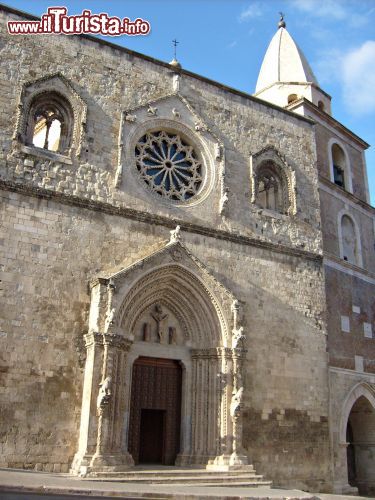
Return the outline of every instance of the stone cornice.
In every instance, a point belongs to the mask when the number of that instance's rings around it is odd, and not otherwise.
[[[162,226],[171,229],[175,229],[178,224],[183,231],[235,243],[241,245],[251,246],[271,251],[276,253],[298,257],[312,261],[322,263],[323,257],[321,254],[311,252],[283,245],[279,245],[258,239],[226,231],[188,222],[181,220],[124,207],[117,206],[107,203],[79,197],[28,185],[13,182],[8,180],[0,179],[0,189],[38,198],[42,199],[51,200],[62,204],[104,213],[110,215],[118,216],[145,223]]]
[[[334,183],[330,180],[326,178],[319,174],[319,182],[324,185],[328,187],[330,191],[327,192],[334,192],[338,197],[342,198],[345,203],[345,198],[355,204],[360,206],[370,213],[371,215],[375,215],[375,207],[369,204],[365,201],[357,197]],[[326,191],[322,185],[319,185],[320,189],[322,189]]]
[[[317,106],[307,99],[302,97],[289,105],[285,108],[291,111],[293,111],[301,105],[304,105],[316,114],[319,118],[322,125],[324,121],[325,122],[338,131],[355,142],[359,145],[361,149],[367,149],[370,145],[365,141],[332,116],[324,111],[320,110]],[[316,118],[309,118],[318,124],[319,122]]]
[[[323,261],[325,265],[345,273],[359,278],[372,284],[375,284],[375,275],[373,272],[350,263],[346,261],[329,252],[325,251]]]

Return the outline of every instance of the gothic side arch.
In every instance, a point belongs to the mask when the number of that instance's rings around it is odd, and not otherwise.
[[[353,387],[345,399],[342,407],[339,432],[339,437],[340,443],[346,443],[346,429],[349,416],[353,406],[360,397],[365,397],[369,402],[375,410],[375,389],[368,384],[360,382]]]

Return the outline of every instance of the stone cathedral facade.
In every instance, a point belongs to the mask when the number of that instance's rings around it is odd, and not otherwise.
[[[2,304],[0,319],[0,446],[1,466],[81,474],[120,472],[143,463],[204,467],[217,471],[248,470],[250,465],[275,484],[319,491],[371,491],[375,485],[375,467],[374,210],[370,205],[364,156],[367,144],[331,116],[330,97],[321,87],[282,21],[266,53],[254,97],[182,69],[176,61],[168,64],[92,37],[7,36],[6,20],[34,18],[5,6],[1,8],[1,68],[0,157],[1,219],[0,260]]]

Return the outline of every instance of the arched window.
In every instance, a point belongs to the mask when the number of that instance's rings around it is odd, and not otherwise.
[[[345,156],[343,151],[341,147],[336,144],[333,144],[332,149],[332,157],[333,165],[334,179],[334,183],[345,189],[345,169],[346,165]]]
[[[353,218],[349,214],[343,213],[345,214],[339,214],[339,234],[340,250],[341,258],[350,263],[360,266],[362,266],[361,246],[360,239],[359,231]]]
[[[328,149],[330,164],[331,181],[342,188],[352,193],[352,181],[351,177],[350,168],[349,158],[343,146],[340,145],[335,139],[331,139],[328,144]]]
[[[36,96],[32,102],[30,108],[27,121],[27,144],[57,153],[66,154],[71,146],[74,117],[72,108],[69,102],[59,94],[54,92],[47,92]]]
[[[257,175],[256,198],[256,204],[262,208],[267,209],[281,213],[287,213],[288,205],[287,186],[278,166],[273,161],[268,161],[261,164],[258,170]]]
[[[290,94],[288,97],[288,104],[290,104],[298,99],[298,98],[297,94]]]
[[[319,101],[318,104],[318,108],[322,111],[324,111],[324,103],[321,101]]]

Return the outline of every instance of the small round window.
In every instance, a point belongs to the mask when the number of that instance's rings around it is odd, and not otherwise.
[[[199,192],[203,182],[203,166],[192,146],[191,146],[177,134],[171,133],[164,131],[156,131],[154,132],[148,132],[139,139],[135,147],[136,165],[138,171],[142,179],[151,190],[159,195],[172,201],[181,202],[189,201],[195,195]]]

